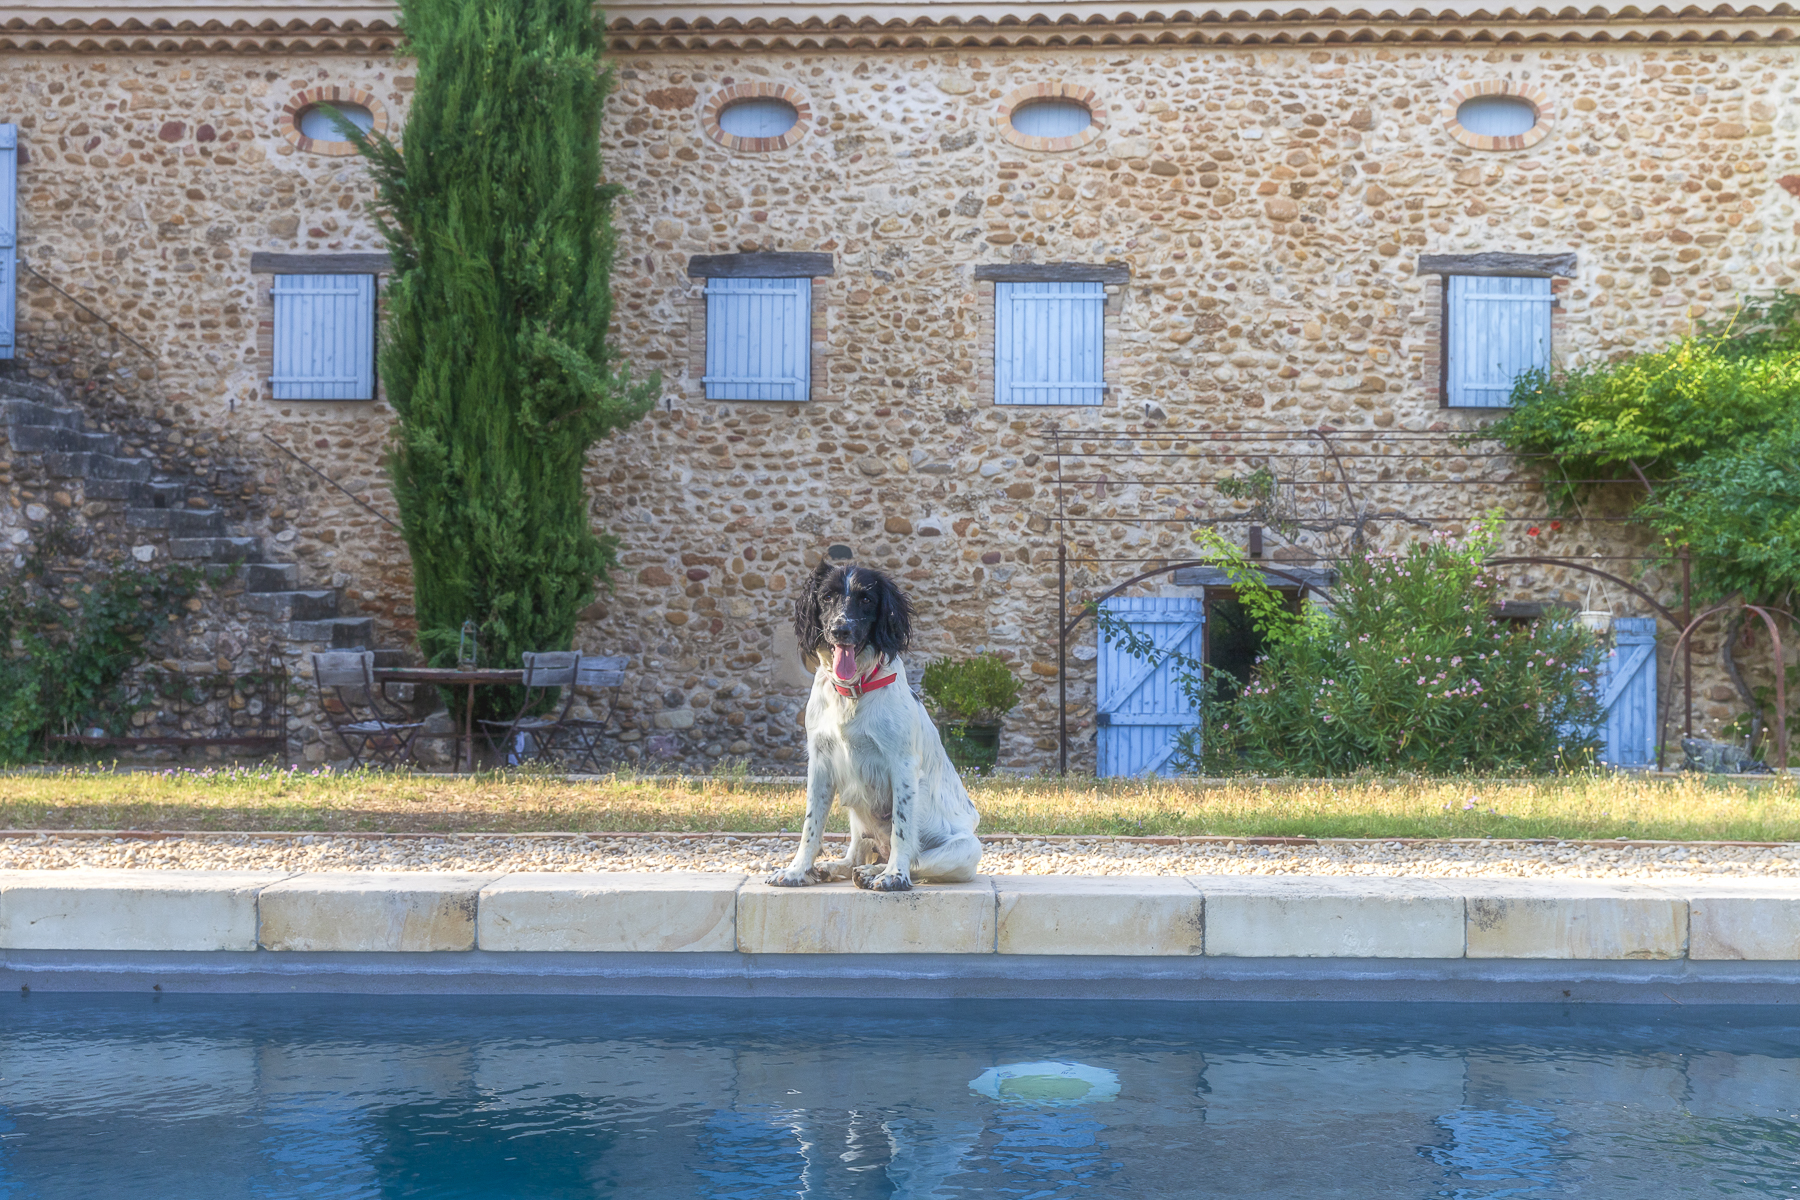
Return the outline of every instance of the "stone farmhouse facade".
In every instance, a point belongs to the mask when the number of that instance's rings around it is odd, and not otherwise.
[[[1091,622],[1058,657],[1059,544],[1065,549],[1068,611],[1143,569],[1193,556],[1181,518],[1216,518],[1227,537],[1267,539],[1271,564],[1323,569],[1332,537],[1252,530],[1214,490],[1134,481],[1132,460],[1187,434],[1256,438],[1328,428],[1370,454],[1478,427],[1493,411],[1452,399],[1453,277],[1517,285],[1551,324],[1547,366],[1568,368],[1657,344],[1800,278],[1800,52],[1789,6],[1647,14],[1623,6],[1554,14],[1451,4],[1401,15],[1304,0],[1277,13],[1221,1],[1161,12],[1110,3],[635,3],[607,10],[617,84],[606,118],[605,169],[626,191],[618,210],[618,340],[638,370],[663,376],[657,411],[591,456],[594,521],[622,538],[622,572],[582,619],[579,648],[633,656],[617,739],[622,761],[698,766],[738,757],[780,771],[803,758],[799,713],[808,683],[786,628],[793,591],[823,555],[851,555],[902,578],[921,610],[919,655],[1001,652],[1027,682],[1002,746],[1008,767],[1056,765],[1059,695],[1068,704],[1071,768],[1093,770],[1095,644]],[[16,378],[35,380],[195,498],[284,572],[274,600],[221,596],[194,655],[223,661],[267,635],[295,657],[321,643],[406,647],[411,583],[381,465],[392,412],[381,399],[278,399],[277,293],[284,279],[378,277],[383,264],[361,163],[303,118],[320,99],[357,105],[388,132],[401,130],[415,85],[389,7],[374,3],[199,4],[28,0],[0,24],[0,122],[18,127]],[[48,477],[14,445],[0,535],[23,547],[59,512],[123,554],[192,553],[176,529],[124,525],[121,503]],[[1415,536],[1402,511],[1472,523],[1486,504],[1542,513],[1516,469],[1474,488],[1470,461],[1446,459],[1380,479],[1377,540]],[[1644,547],[1616,524],[1506,525],[1509,552],[1611,560],[1624,576]],[[1515,598],[1650,615],[1641,600],[1568,569],[1508,567]],[[718,330],[764,302],[804,322],[778,360],[732,359]],[[1694,652],[1697,726],[1740,711],[1709,633]],[[1529,128],[1491,134],[1458,118],[1483,96],[1530,109]],[[1024,358],[1072,347],[1052,390]],[[1035,302],[1066,314],[1068,327],[1006,324]],[[334,753],[300,716],[296,755],[317,762]],[[1088,115],[1074,132],[1016,117],[1077,109]],[[1674,573],[1650,570],[1640,586],[1676,606]],[[765,136],[731,115],[739,108],[788,125]],[[1164,575],[1133,594],[1189,594]]]

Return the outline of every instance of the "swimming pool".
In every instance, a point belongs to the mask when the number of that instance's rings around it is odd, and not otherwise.
[[[848,1002],[316,997],[38,996],[6,1000],[0,1020],[0,1198],[426,1197],[867,1198],[984,1197],[1452,1197],[1800,1197],[1800,1033],[1790,1012],[1768,1008],[1101,1004],[970,1002]]]

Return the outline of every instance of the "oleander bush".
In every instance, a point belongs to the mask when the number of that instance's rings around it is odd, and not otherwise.
[[[1231,575],[1267,645],[1247,685],[1189,667],[1184,674],[1204,716],[1202,727],[1182,734],[1175,760],[1179,769],[1212,775],[1242,772],[1271,775],[1338,776],[1369,770],[1441,775],[1475,772],[1542,773],[1592,764],[1600,713],[1595,685],[1602,648],[1593,635],[1567,615],[1550,615],[1529,623],[1497,620],[1491,613],[1498,596],[1498,576],[1483,565],[1498,543],[1492,521],[1464,538],[1436,535],[1397,552],[1359,550],[1345,561],[1329,606],[1311,600],[1296,614],[1236,549],[1210,532],[1198,538]]]

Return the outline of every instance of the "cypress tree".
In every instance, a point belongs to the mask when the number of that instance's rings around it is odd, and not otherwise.
[[[400,144],[357,136],[376,183],[380,218],[394,264],[386,295],[381,374],[400,421],[388,463],[413,569],[419,646],[433,665],[454,665],[463,622],[479,626],[482,665],[517,666],[522,652],[570,649],[577,616],[615,563],[616,539],[593,530],[582,475],[587,452],[604,435],[643,416],[654,402],[658,379],[631,385],[628,369],[609,345],[612,187],[601,184],[600,124],[611,75],[601,66],[602,30],[588,0],[402,0],[403,29],[418,68],[415,94]],[[482,707],[506,712],[506,701],[497,695]]]

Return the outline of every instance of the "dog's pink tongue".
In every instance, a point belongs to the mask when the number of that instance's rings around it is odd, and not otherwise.
[[[853,648],[841,645],[834,646],[833,675],[840,681],[848,682],[854,679],[856,674],[856,656]]]

